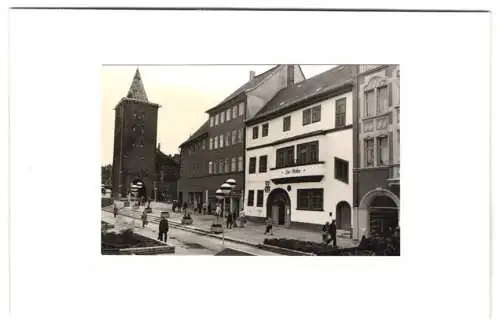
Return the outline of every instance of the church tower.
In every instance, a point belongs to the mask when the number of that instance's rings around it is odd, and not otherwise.
[[[115,107],[115,123],[112,182],[113,196],[119,198],[127,195],[130,189],[130,184],[140,181],[144,184],[143,188],[139,195],[147,197],[151,195],[153,181],[155,177],[156,167],[157,123],[159,105],[155,103],[149,102],[144,87],[139,70],[137,69],[134,76],[129,90],[127,96],[121,99]]]

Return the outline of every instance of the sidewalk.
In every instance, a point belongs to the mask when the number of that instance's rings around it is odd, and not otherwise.
[[[305,241],[320,242],[322,241],[321,233],[313,231],[283,227],[278,225],[273,225],[273,230],[274,236],[268,235],[264,235],[265,225],[256,223],[248,222],[244,228],[225,229],[225,219],[221,218],[219,219],[224,228],[224,236],[231,239],[238,240],[257,245],[263,243],[264,239],[269,238],[287,238]],[[191,215],[193,221],[193,225],[183,225],[184,229],[201,230],[206,232],[210,232],[211,223],[217,219],[212,215],[196,215]],[[169,220],[176,223],[181,223],[183,213],[174,213],[165,205],[159,206],[151,204],[153,213],[147,214],[159,219],[161,211],[169,210],[170,216]],[[342,247],[354,247],[359,243],[349,238],[337,237],[337,246]],[[142,207],[138,210],[131,210],[127,208],[123,208],[124,212],[140,215],[144,208]]]

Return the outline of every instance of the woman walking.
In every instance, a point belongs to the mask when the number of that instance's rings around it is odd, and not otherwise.
[[[265,233],[263,234],[267,235],[269,233],[270,235],[274,235],[272,229],[273,227],[272,220],[271,218],[267,218],[266,222],[266,226]]]
[[[141,217],[142,221],[142,227],[144,228],[146,227],[148,223],[147,218],[147,214],[145,210],[144,210]]]

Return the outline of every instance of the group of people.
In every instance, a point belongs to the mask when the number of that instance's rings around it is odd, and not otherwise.
[[[169,230],[169,226],[168,221],[166,217],[162,215],[160,220],[158,234],[158,240],[165,242],[167,241],[167,235]],[[146,228],[149,223],[147,218],[147,214],[145,209],[141,215],[142,224],[142,228]],[[114,218],[116,218],[118,214],[118,208],[115,203],[113,206],[113,214]]]

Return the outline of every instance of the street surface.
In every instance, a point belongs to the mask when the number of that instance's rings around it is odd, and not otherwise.
[[[277,254],[242,244],[231,242],[226,240],[223,245],[221,239],[201,235],[188,231],[177,229],[171,225],[169,229],[167,244],[175,247],[175,255],[214,255],[226,248],[229,248],[249,253],[253,255],[277,255]],[[158,225],[155,223],[150,223],[143,229],[141,220],[119,215],[115,219],[111,212],[102,211],[102,221],[116,225],[116,229],[126,228],[134,224],[134,232],[150,238],[158,239]]]

